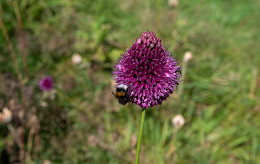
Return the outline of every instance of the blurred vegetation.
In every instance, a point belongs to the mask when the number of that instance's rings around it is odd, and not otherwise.
[[[141,111],[136,105],[120,106],[111,93],[113,84],[112,75],[113,66],[122,53],[145,31],[152,31],[162,39],[162,43],[169,49],[181,64],[185,52],[190,50],[193,54],[193,58],[188,64],[184,81],[182,95],[173,94],[162,105],[148,110],[146,120],[140,159],[141,163],[216,163],[220,164],[233,163],[260,163],[260,74],[259,70],[260,56],[260,1],[254,0],[221,0],[217,1],[209,0],[180,0],[178,5],[172,6],[165,0],[146,1],[94,0],[54,0],[50,1],[26,0],[19,1],[11,0],[0,1],[2,9],[1,16],[13,45],[19,68],[23,74],[24,92],[26,96],[27,106],[25,138],[25,145],[27,163],[42,163],[47,160],[56,163],[134,163],[136,144]],[[0,112],[4,106],[18,109],[22,104],[17,82],[17,76],[5,37],[0,31],[0,71],[1,75],[0,104]],[[1,162],[18,155],[17,148],[6,125],[0,124],[0,142]],[[55,89],[50,92],[41,92],[38,86],[39,79],[46,75],[51,75],[54,79]],[[176,131],[170,120],[177,114],[182,114],[186,120],[184,127]],[[76,65],[71,63],[71,55],[78,53],[84,58],[81,64]],[[20,12],[22,26],[18,24],[16,3]],[[27,67],[23,61],[23,54],[26,55]],[[32,138],[30,131],[33,127],[35,130]],[[2,87],[7,85],[7,90]],[[25,74],[28,67],[28,75]]]

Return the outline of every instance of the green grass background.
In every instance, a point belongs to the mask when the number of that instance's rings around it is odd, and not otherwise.
[[[23,0],[18,2],[22,20],[30,79],[24,80],[25,85],[34,88],[32,103],[35,108],[41,127],[39,134],[41,141],[41,147],[38,151],[32,148],[30,154],[30,163],[41,163],[45,160],[49,160],[53,163],[101,163],[134,163],[141,111],[138,106],[131,104],[127,107],[119,105],[111,93],[113,66],[122,53],[145,31],[153,31],[160,39],[181,65],[185,51],[191,51],[194,57],[188,64],[184,81],[182,95],[173,94],[160,106],[148,109],[145,124],[140,163],[175,163],[182,164],[186,163],[213,164],[255,164],[260,163],[260,49],[260,0],[179,0],[179,6],[171,7],[166,0],[143,1],[133,0],[126,1],[116,0],[48,0],[44,1],[32,0]],[[17,23],[12,0],[0,1],[2,8],[2,17],[15,50],[21,71],[23,71],[20,51],[18,46]],[[2,74],[10,73],[16,76],[10,54],[2,32],[0,32],[0,70]],[[54,78],[55,90],[55,100],[46,99],[37,86],[38,80],[45,75],[50,75]],[[182,114],[186,120],[185,125],[177,133],[170,120],[177,114]],[[78,53],[82,55],[84,63],[80,65],[73,65],[70,60],[73,53]],[[5,148],[7,141],[11,139],[9,135],[0,134],[0,150]],[[5,93],[1,93],[1,99],[6,100]],[[6,130],[4,125],[0,125],[2,131]],[[41,105],[43,101],[46,105]]]

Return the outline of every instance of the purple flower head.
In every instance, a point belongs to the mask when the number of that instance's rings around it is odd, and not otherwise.
[[[127,49],[125,53],[121,55],[121,57],[115,66],[114,77],[117,85],[122,84],[129,86],[128,92],[130,98],[130,102],[134,103],[138,105],[142,108],[146,108],[155,106],[162,103],[175,89],[181,80],[181,66],[178,66],[178,64],[174,57],[171,56],[170,52],[167,51],[161,43],[160,37],[159,39],[151,32],[144,32],[141,37],[137,39],[130,49]]]
[[[47,91],[52,89],[53,87],[53,80],[51,76],[45,76],[47,77],[43,77],[39,82],[39,86],[42,91]]]

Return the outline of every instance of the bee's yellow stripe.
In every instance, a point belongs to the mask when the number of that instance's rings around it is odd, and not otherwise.
[[[121,92],[117,92],[117,96],[125,96],[125,93]]]

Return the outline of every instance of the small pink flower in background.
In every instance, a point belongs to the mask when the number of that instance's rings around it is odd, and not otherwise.
[[[185,120],[181,114],[176,115],[172,120],[172,123],[174,126],[175,127],[178,129],[182,127],[184,125],[185,121]]]
[[[48,91],[52,89],[53,89],[53,80],[51,76],[45,76],[47,77],[43,77],[39,82],[39,86],[42,91]]]

